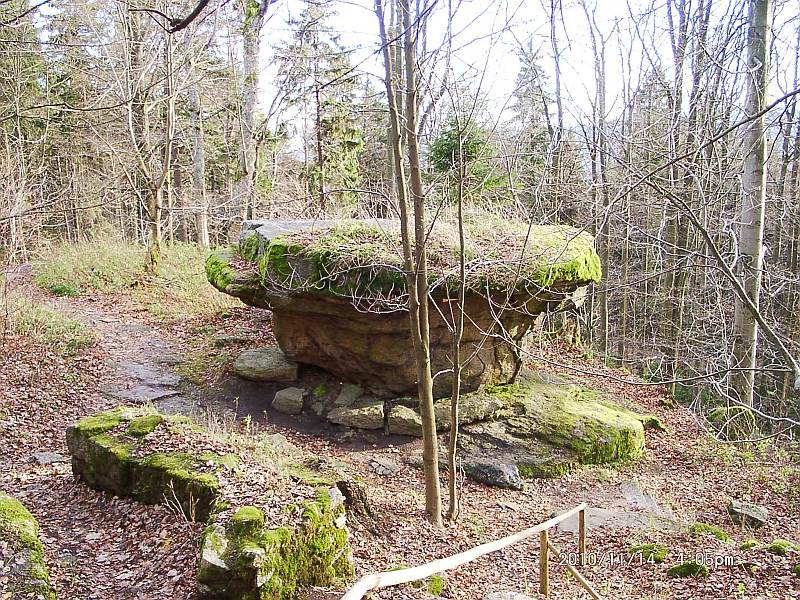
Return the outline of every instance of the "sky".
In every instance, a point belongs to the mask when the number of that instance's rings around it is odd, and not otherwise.
[[[453,79],[466,81],[471,91],[480,90],[489,100],[487,107],[497,123],[512,118],[513,93],[520,64],[515,50],[530,40],[533,48],[539,52],[542,66],[552,75],[553,68],[549,18],[550,0],[450,0],[456,9],[453,24],[453,57],[451,65]],[[667,33],[665,0],[586,0],[600,29],[607,36],[606,56],[607,106],[610,114],[620,113],[625,66],[637,78],[650,63],[658,62],[670,77],[672,58]],[[586,16],[578,0],[564,0],[556,32],[561,60],[565,115],[567,126],[579,124],[590,116],[595,95],[594,63]],[[336,0],[333,4],[337,13],[330,21],[331,28],[341,35],[341,45],[353,49],[352,62],[360,72],[372,77],[377,89],[382,89],[382,65],[378,51],[377,20],[373,11],[374,0]],[[273,45],[287,42],[292,37],[287,19],[299,16],[305,5],[304,0],[280,0],[272,9],[264,31],[261,60],[262,68],[260,103],[264,109],[275,95]],[[782,56],[781,63],[773,65],[770,95],[776,98],[790,88],[796,56],[786,49],[794,44],[800,19],[797,0],[774,0],[775,24],[775,47]],[[448,0],[439,0],[429,22],[430,49],[441,43],[447,32]],[[746,5],[746,0],[714,0],[712,22],[725,18],[726,12]],[[631,14],[639,15],[649,11],[652,4],[656,9],[646,25],[637,26]],[[635,39],[638,32],[653,49],[647,56],[642,53],[642,41]]]

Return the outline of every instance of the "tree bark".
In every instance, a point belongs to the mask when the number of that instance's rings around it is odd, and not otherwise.
[[[753,305],[758,308],[762,277],[765,198],[766,194],[765,159],[765,139],[764,116],[750,122],[746,134],[746,151],[742,180],[739,252],[740,258],[740,277],[747,296]],[[748,87],[746,113],[754,116],[766,107],[766,99],[769,53],[770,0],[750,0],[748,42]],[[734,366],[737,370],[733,372],[732,381],[733,388],[740,401],[748,405],[753,405],[754,373],[758,340],[758,327],[751,310],[737,296],[734,308],[735,314]]]

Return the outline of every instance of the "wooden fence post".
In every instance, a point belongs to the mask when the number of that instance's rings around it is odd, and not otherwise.
[[[586,520],[585,509],[579,511],[578,515],[579,525],[579,538],[578,542],[579,562],[580,566],[585,566],[586,544]]]
[[[548,534],[547,530],[540,531],[540,593],[549,599],[549,575],[548,566],[549,558],[548,554],[549,550],[548,538]]]

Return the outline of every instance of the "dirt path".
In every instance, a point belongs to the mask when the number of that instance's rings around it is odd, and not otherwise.
[[[51,575],[61,599],[150,599],[155,600],[193,597],[199,527],[159,506],[148,506],[92,490],[73,480],[64,435],[67,426],[82,416],[117,405],[126,394],[131,399],[149,395],[177,401],[180,379],[168,366],[177,359],[173,345],[149,325],[113,313],[109,306],[83,299],[47,299],[46,304],[94,328],[101,337],[96,347],[72,359],[65,359],[23,339],[7,339],[7,348],[0,358],[0,438],[8,452],[1,458],[0,486],[23,501],[39,521]],[[28,297],[36,292],[25,290]]]

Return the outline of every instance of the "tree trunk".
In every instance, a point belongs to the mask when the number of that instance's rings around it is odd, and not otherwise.
[[[188,91],[191,125],[192,163],[192,185],[197,206],[195,210],[195,224],[197,235],[197,243],[203,247],[209,247],[208,214],[208,207],[205,180],[205,160],[203,127],[200,98],[197,86],[199,84],[193,84]]]
[[[754,306],[758,308],[762,276],[765,198],[766,192],[765,161],[765,139],[764,116],[749,123],[745,138],[745,155],[742,182],[739,253],[740,257],[740,277],[747,296]],[[750,0],[748,42],[748,87],[746,109],[747,115],[753,115],[765,109],[766,99],[769,51],[770,0]],[[734,307],[735,315],[734,366],[737,370],[733,372],[732,380],[733,388],[740,401],[748,405],[753,405],[754,371],[756,364],[757,338],[758,328],[753,314],[737,296]]]
[[[425,225],[424,204],[416,129],[417,99],[415,49],[416,37],[412,29],[409,0],[400,0],[405,28],[406,110],[405,132],[409,158],[411,193],[413,198],[414,244],[412,248],[408,199],[408,189],[401,152],[401,133],[396,90],[398,85],[394,78],[391,55],[386,34],[381,0],[376,0],[375,9],[379,24],[383,49],[390,117],[391,136],[393,141],[396,178],[406,279],[409,293],[408,303],[410,323],[410,330],[418,377],[418,393],[423,425],[423,458],[425,479],[426,511],[428,518],[438,526],[442,525],[440,485],[438,467],[438,443],[433,408],[432,379],[430,368],[429,328],[428,317],[428,290],[425,245]]]

